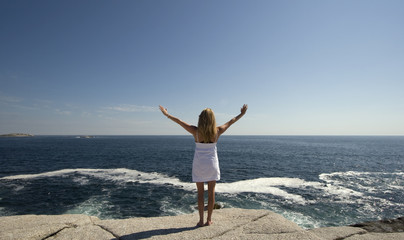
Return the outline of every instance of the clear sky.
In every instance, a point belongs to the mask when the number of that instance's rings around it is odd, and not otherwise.
[[[234,0],[208,1],[175,0],[113,1],[61,1],[1,0],[0,5],[0,134],[18,132],[39,134],[129,134],[187,134],[183,129],[163,116],[158,109],[159,104],[165,106],[171,114],[191,124],[197,124],[198,114],[208,106],[215,111],[218,124],[222,124],[238,114],[243,103],[250,105],[246,116],[228,130],[228,134],[303,135],[404,135],[404,1],[381,0],[301,1],[282,0],[276,1],[265,0],[241,1]]]

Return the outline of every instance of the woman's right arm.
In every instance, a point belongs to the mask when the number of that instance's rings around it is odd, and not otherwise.
[[[195,136],[197,127],[190,125],[187,123],[181,120],[180,119],[169,114],[168,115],[167,109],[166,109],[160,105],[159,107],[161,111],[166,117],[175,122],[185,129],[187,131],[193,135]]]
[[[246,104],[245,103],[241,109],[241,113],[226,123],[218,127],[218,132],[219,136],[225,132],[230,126],[236,122],[242,117],[244,116],[248,108],[248,105]]]

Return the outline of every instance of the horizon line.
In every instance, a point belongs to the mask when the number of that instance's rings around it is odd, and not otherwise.
[[[404,134],[226,134],[222,136],[404,136]],[[41,136],[191,136],[191,134],[29,134],[33,136],[30,137]],[[16,133],[7,133],[5,134],[0,134],[0,136],[5,135],[14,134],[18,134]],[[29,137],[31,136],[26,136]]]

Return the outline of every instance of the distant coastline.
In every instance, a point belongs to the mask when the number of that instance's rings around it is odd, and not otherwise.
[[[35,135],[23,133],[10,133],[8,134],[1,134],[0,137],[32,137]]]

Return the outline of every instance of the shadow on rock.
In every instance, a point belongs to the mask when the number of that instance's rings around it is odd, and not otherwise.
[[[165,235],[177,233],[187,231],[193,230],[199,228],[196,226],[194,227],[175,228],[163,229],[159,229],[147,231],[140,232],[127,235],[121,237],[118,239],[127,240],[144,239],[159,235]]]

